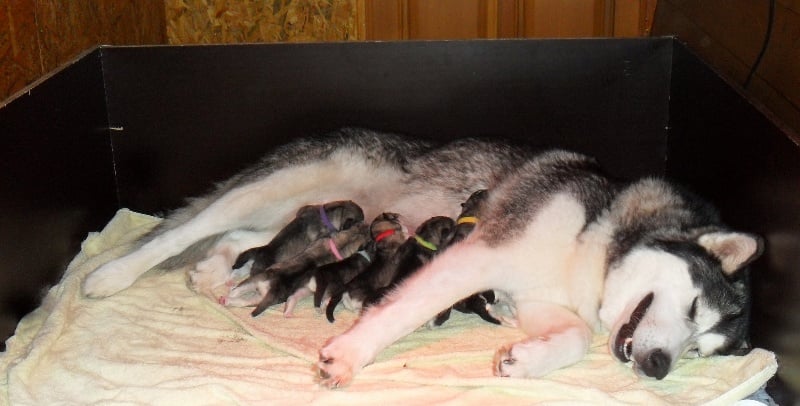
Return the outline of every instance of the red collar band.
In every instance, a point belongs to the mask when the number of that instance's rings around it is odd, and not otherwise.
[[[377,243],[386,238],[394,234],[395,234],[396,230],[392,229],[384,231],[375,237],[375,242]]]

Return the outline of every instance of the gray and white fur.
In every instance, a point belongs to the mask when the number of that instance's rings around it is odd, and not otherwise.
[[[746,344],[748,285],[740,278],[746,266],[761,254],[763,245],[759,237],[727,228],[712,209],[664,180],[645,179],[618,186],[603,175],[594,159],[568,151],[552,151],[536,154],[498,142],[463,139],[440,145],[360,129],[343,129],[324,137],[301,140],[277,149],[256,166],[235,177],[210,196],[177,213],[136,250],[95,270],[83,283],[84,294],[97,298],[114,294],[132,285],[140,275],[170,257],[192,258],[186,250],[207,237],[222,235],[196,266],[193,282],[210,284],[230,269],[236,254],[267,242],[289,221],[296,207],[322,201],[357,200],[369,219],[384,211],[403,213],[409,229],[436,215],[456,216],[458,205],[477,189],[490,190],[480,226],[465,239],[434,258],[377,305],[369,308],[348,331],[329,340],[319,352],[318,372],[320,385],[332,388],[348,384],[379,352],[462,298],[487,289],[505,293],[515,306],[519,327],[527,338],[503,347],[496,352],[494,372],[497,376],[536,377],[575,363],[586,356],[594,331],[610,331],[609,348],[621,362],[630,363],[638,374],[663,379],[679,358],[727,352]]]

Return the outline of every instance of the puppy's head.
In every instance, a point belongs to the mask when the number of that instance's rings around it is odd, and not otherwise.
[[[451,218],[443,216],[436,216],[425,221],[416,229],[415,234],[426,242],[431,244],[438,249],[438,247],[444,247],[449,243],[453,236],[455,228],[455,223]]]
[[[406,238],[406,234],[399,215],[395,213],[386,212],[380,214],[374,219],[370,225],[370,232],[373,249],[384,249],[395,248],[404,242]]]
[[[475,216],[479,216],[484,202],[485,202],[488,197],[488,192],[486,189],[482,189],[472,193],[468,199],[463,203],[461,203],[462,210],[459,217]]]
[[[763,243],[759,237],[743,233],[719,231],[705,233],[697,237],[644,242],[634,247],[609,267],[600,314],[601,320],[610,331],[609,350],[620,362],[631,362],[637,373],[659,379],[667,375],[679,358],[729,353],[736,351],[747,345],[747,326],[749,322],[749,291],[743,269],[763,252]]]
[[[362,208],[352,201],[347,200],[345,201],[336,201],[327,203],[323,205],[324,213],[334,228],[339,231],[347,230],[356,224],[364,221],[364,214]]]

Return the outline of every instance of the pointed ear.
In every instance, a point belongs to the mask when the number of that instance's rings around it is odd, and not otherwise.
[[[712,232],[702,235],[698,238],[698,243],[710,253],[720,260],[723,270],[727,275],[731,275],[756,259],[763,253],[764,247],[763,238],[752,234],[733,232],[717,231],[719,232]]]

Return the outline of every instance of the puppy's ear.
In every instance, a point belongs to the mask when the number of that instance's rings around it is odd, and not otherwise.
[[[305,205],[307,206],[303,206],[296,212],[296,217],[302,217],[313,213],[314,214],[318,213],[319,207],[320,206],[310,205]]]
[[[352,218],[346,218],[342,224],[340,228],[340,231],[344,231],[349,229],[355,225],[358,224],[362,224],[359,220]]]
[[[356,222],[364,221],[364,216],[363,209],[359,205],[352,201],[344,201],[343,207],[344,211],[348,217],[352,217]]]
[[[764,252],[764,243],[762,238],[756,235],[746,233],[721,231],[707,233],[700,236],[697,241],[700,246],[720,260],[723,271],[726,275],[731,275],[758,258]]]

